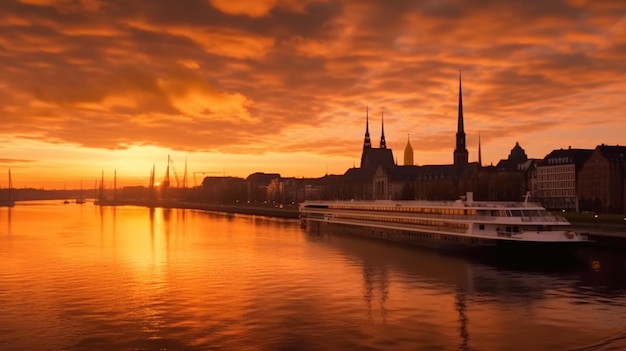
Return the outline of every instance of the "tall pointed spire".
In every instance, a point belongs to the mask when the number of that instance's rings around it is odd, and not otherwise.
[[[381,111],[381,131],[380,148],[382,149],[386,149],[386,142],[384,134],[384,113],[385,112]]]
[[[464,130],[464,119],[463,114],[462,95],[461,76],[461,72],[459,69],[459,94],[458,117],[458,123],[456,137],[456,146],[453,154],[454,156],[454,166],[462,167],[468,164],[468,152],[466,148],[466,138]]]
[[[366,107],[366,129],[364,141],[364,146],[363,144],[364,149],[369,148],[371,148],[371,143],[369,131],[369,122],[368,111],[368,107]]]
[[[365,136],[364,140],[362,153],[361,158],[361,167],[365,166],[367,156],[366,156],[371,148],[371,143],[369,131],[369,116],[368,114],[369,110],[367,106],[366,109],[366,127]]]
[[[461,72],[459,69],[459,92],[458,113],[458,128],[457,133],[463,133],[464,135],[464,131],[463,110],[462,93],[461,76]]]
[[[480,132],[478,135],[478,163],[479,167],[482,167],[482,163],[481,146],[481,141]]]

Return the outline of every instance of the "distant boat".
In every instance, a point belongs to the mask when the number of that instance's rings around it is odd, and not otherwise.
[[[116,194],[117,181],[116,170],[114,172],[114,179],[112,193],[112,198],[108,198],[105,196],[104,181],[104,173],[103,171],[99,187],[98,193],[94,201],[94,205],[107,206],[113,206],[120,205],[120,203],[117,199]]]
[[[65,200],[64,199],[63,204],[70,204],[70,201],[69,200]]]
[[[80,193],[80,197],[75,200],[75,203],[78,204],[84,204],[86,202],[84,198],[83,193],[82,180],[81,182]]]
[[[0,198],[0,207],[12,207],[15,205],[15,201],[13,200],[12,193],[12,185],[11,172],[9,169],[8,174],[8,187],[6,193],[7,194],[5,198]]]

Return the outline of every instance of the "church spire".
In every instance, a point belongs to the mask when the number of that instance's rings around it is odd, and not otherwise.
[[[480,132],[478,135],[478,166],[481,167],[482,167],[482,162],[481,147],[481,143]]]
[[[468,152],[466,148],[466,139],[464,129],[464,120],[463,115],[462,96],[461,75],[461,71],[459,71],[459,93],[458,116],[458,126],[456,136],[456,146],[454,152],[454,166],[462,166],[467,165],[468,161]]]
[[[382,149],[386,149],[386,142],[384,134],[384,112],[381,111],[381,131],[380,148]]]
[[[458,127],[457,134],[463,134],[464,136],[464,127],[463,112],[462,93],[461,76],[461,72],[459,69],[459,92],[458,113]]]
[[[368,107],[366,107],[366,130],[365,135],[363,148],[366,149],[371,148],[371,143],[369,131],[369,124],[368,111]]]

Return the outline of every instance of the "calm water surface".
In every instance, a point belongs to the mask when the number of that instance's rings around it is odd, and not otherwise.
[[[623,253],[595,250],[587,252],[584,267],[563,271],[536,271],[507,269],[432,252],[353,237],[305,233],[296,221],[185,210],[152,209],[137,207],[102,207],[54,202],[31,202],[0,210],[0,350],[490,350],[626,350],[626,259]]]

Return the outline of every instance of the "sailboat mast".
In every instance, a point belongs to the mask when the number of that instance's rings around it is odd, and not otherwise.
[[[114,175],[113,192],[113,201],[117,200],[116,199],[116,170],[114,170]]]
[[[99,189],[99,194],[98,196],[100,201],[103,201],[104,199],[104,172],[102,169],[101,178]]]
[[[155,166],[153,163],[153,167],[150,174],[149,184],[149,188],[152,189],[154,188],[154,182],[155,170]]]

